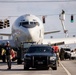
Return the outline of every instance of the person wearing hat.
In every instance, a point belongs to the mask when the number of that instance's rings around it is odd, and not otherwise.
[[[6,44],[5,48],[6,52],[6,57],[7,61],[8,69],[11,69],[11,58],[10,57],[11,53],[10,55],[11,47],[9,41],[7,41]]]

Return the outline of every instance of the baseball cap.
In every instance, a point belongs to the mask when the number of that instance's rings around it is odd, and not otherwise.
[[[11,42],[7,41],[8,44]]]

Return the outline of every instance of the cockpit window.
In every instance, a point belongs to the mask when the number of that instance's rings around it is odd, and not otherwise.
[[[22,22],[22,25],[26,25],[30,23],[28,22]]]
[[[31,25],[39,25],[39,23],[37,22],[30,22]]]
[[[31,26],[33,23],[34,22],[30,22]]]
[[[22,26],[28,28],[32,28],[36,26],[39,26],[39,23],[37,22],[30,22],[26,21],[28,22],[20,22],[20,26]]]
[[[35,22],[33,23],[37,25],[38,23],[39,22]]]

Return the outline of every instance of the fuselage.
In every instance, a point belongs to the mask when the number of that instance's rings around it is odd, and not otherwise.
[[[23,42],[35,42],[39,44],[42,43],[44,36],[44,29],[43,24],[38,17],[34,16],[35,15],[25,14],[27,15],[23,15],[18,18],[17,19],[12,26],[12,34],[14,41],[17,46],[20,46],[20,43]]]

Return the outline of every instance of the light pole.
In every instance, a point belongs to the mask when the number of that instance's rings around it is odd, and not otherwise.
[[[59,18],[61,21],[62,27],[65,34],[65,37],[68,37],[68,32],[67,34],[68,30],[67,31],[64,24],[65,18],[65,11],[63,9],[60,15],[59,14]]]

